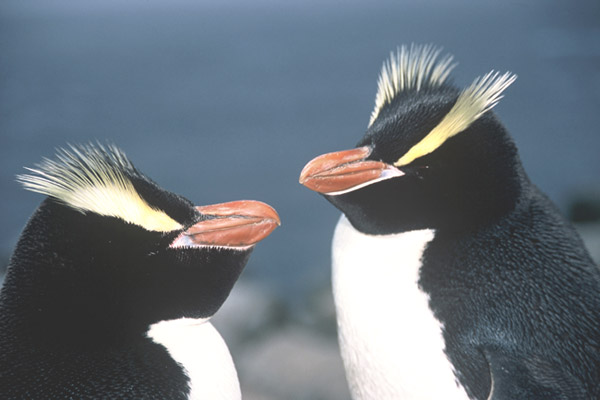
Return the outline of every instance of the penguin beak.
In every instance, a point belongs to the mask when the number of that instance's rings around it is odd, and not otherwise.
[[[268,205],[259,201],[243,200],[231,202],[195,207],[202,214],[214,217],[197,223],[179,235],[170,246],[171,248],[192,247],[220,247],[244,249],[249,248],[268,236],[276,227],[280,226],[280,219],[276,211]]]
[[[299,182],[308,188],[319,193],[330,195],[337,195],[347,193],[382,180],[404,175],[404,173],[393,166],[380,161],[364,160],[372,153],[372,147],[365,146],[360,148],[324,154],[313,159],[304,167],[300,175]]]

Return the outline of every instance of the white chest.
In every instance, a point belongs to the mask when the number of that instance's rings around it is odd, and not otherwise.
[[[188,399],[193,400],[241,400],[241,394],[236,370],[228,348],[217,330],[208,322],[202,319],[198,320],[182,318],[177,320],[163,321],[152,325],[147,334],[153,341],[166,347],[172,358],[184,367],[189,378],[191,390]]]
[[[427,244],[433,239],[434,231],[424,230],[381,236],[365,235],[354,229],[343,215],[335,231],[333,243],[333,289],[336,306],[341,351],[352,395],[355,400],[418,399],[469,399],[465,391],[456,381],[452,367],[445,354],[441,323],[435,318],[429,307],[427,294],[420,290],[418,283],[422,254]]]

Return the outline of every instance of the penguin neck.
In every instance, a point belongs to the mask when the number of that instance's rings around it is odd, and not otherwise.
[[[529,194],[531,185],[526,175],[520,172],[505,185],[499,185],[503,189],[468,192],[470,188],[452,188],[462,195],[456,194],[441,197],[433,195],[428,195],[402,187],[391,182],[384,186],[383,182],[374,184],[369,187],[342,195],[324,197],[341,211],[356,230],[366,235],[388,235],[426,229],[457,235],[464,235],[498,222],[515,211]],[[390,196],[390,190],[394,190]]]
[[[142,337],[150,324],[140,320],[134,315],[129,315],[119,306],[123,299],[117,298],[115,293],[102,282],[96,281],[96,285],[66,274],[62,276],[53,276],[44,263],[23,266],[21,262],[13,262],[9,267],[1,297],[1,308],[5,317],[3,329],[8,329],[18,335],[22,335],[35,342],[41,340],[59,345],[64,344],[71,347],[84,346],[94,343],[113,343],[124,342]],[[36,274],[30,274],[30,270],[36,270]],[[40,273],[41,269],[46,269],[45,273]],[[116,296],[111,299],[111,293]]]

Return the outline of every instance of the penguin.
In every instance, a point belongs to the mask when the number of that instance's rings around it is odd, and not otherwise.
[[[413,45],[400,47],[384,64],[379,77],[375,105],[366,132],[354,149],[320,155],[308,163],[301,172],[300,183],[320,194],[343,213],[334,232],[332,247],[332,284],[337,316],[339,343],[350,389],[354,400],[387,399],[600,399],[600,273],[573,227],[542,192],[527,178],[513,140],[492,110],[516,76],[511,73],[489,72],[460,90],[448,78],[455,65],[453,58],[432,45]]]
[[[227,345],[209,321],[227,297],[243,269],[255,244],[270,234],[281,223],[276,211],[265,203],[254,201],[238,201],[196,207],[187,199],[161,188],[137,169],[120,149],[113,145],[89,144],[58,149],[56,159],[47,159],[18,179],[27,189],[47,196],[33,214],[22,232],[10,261],[0,297],[0,399],[165,399],[228,400],[241,398],[237,374]]]

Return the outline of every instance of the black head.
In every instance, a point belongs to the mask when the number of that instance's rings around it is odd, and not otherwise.
[[[357,145],[356,149],[322,155],[307,164],[301,175],[301,183],[320,193],[345,214],[356,229],[368,234],[385,234],[425,228],[458,230],[469,229],[497,218],[513,208],[518,198],[524,177],[515,146],[503,127],[490,110],[498,101],[503,90],[515,80],[514,75],[491,73],[477,80],[468,89],[460,90],[444,81],[453,67],[449,56],[436,61],[440,51],[429,47],[413,46],[409,49],[403,47],[383,68],[380,78],[376,104],[367,132]]]
[[[225,300],[247,261],[254,244],[269,234],[279,223],[276,212],[264,203],[245,201],[198,207],[182,197],[162,189],[134,168],[122,152],[113,147],[85,146],[59,151],[57,161],[45,160],[31,175],[19,176],[26,188],[49,196],[35,212],[22,234],[12,259],[2,294],[2,306],[19,314],[17,323],[31,324],[47,333],[55,328],[57,334],[64,335],[65,327],[77,337],[95,334],[122,336],[127,333],[139,334],[158,321],[184,317],[205,318],[212,316]]]

